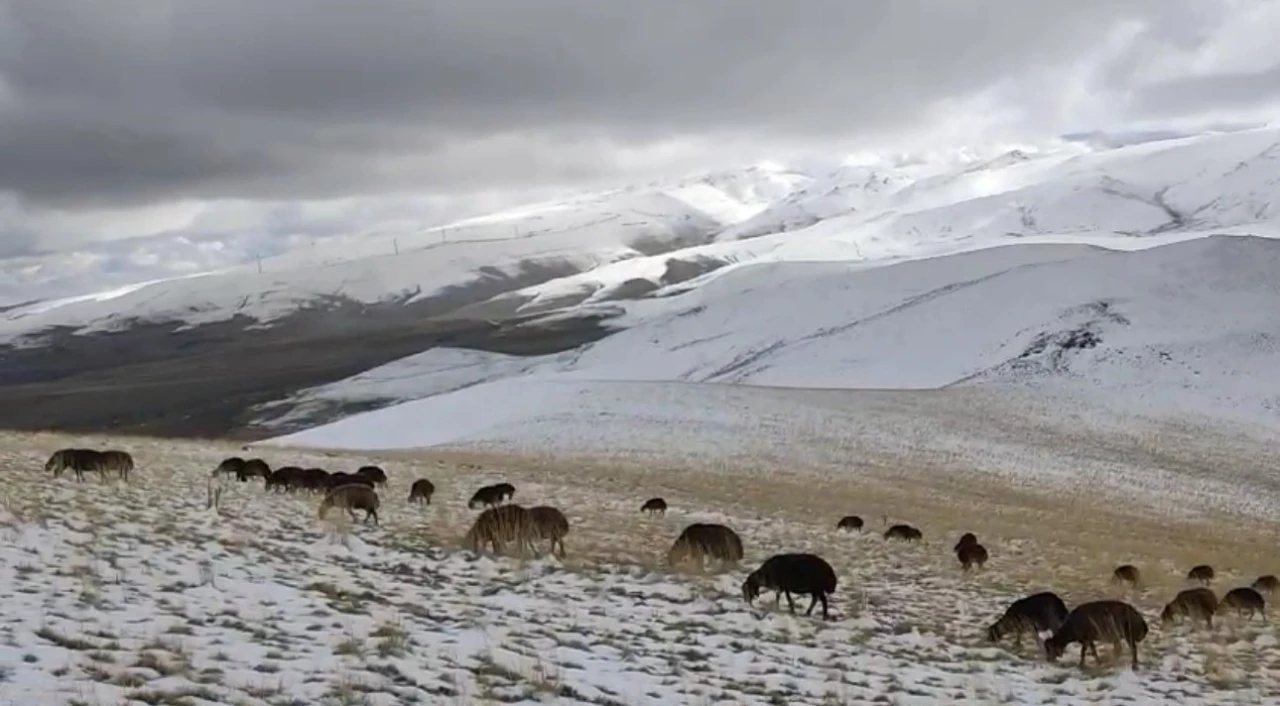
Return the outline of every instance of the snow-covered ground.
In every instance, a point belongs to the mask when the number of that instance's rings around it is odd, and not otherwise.
[[[10,471],[0,523],[0,583],[6,594],[0,649],[0,702],[19,704],[218,703],[249,704],[557,703],[568,704],[883,704],[1264,703],[1280,695],[1280,628],[1221,615],[1213,631],[1159,625],[1158,610],[1183,584],[1186,568],[1206,561],[1218,568],[1217,593],[1274,570],[1274,544],[1255,526],[1190,525],[1133,512],[1118,498],[1079,523],[1080,504],[1068,496],[1047,507],[999,485],[890,478],[883,469],[822,479],[798,467],[763,473],[732,466],[663,469],[485,457],[407,456],[381,459],[266,448],[267,461],[348,470],[374,459],[389,471],[379,527],[317,521],[315,496],[266,494],[259,483],[231,485],[219,516],[205,508],[204,479],[218,460],[239,450],[226,444],[6,435],[0,453]],[[1051,666],[1028,640],[1022,649],[985,643],[984,629],[1017,597],[1049,588],[1071,604],[1119,596],[1141,609],[1152,631],[1140,646],[1137,672],[1102,646],[1103,666],[1078,669],[1074,649]],[[464,501],[479,484],[511,480],[519,503],[561,506],[572,521],[565,560],[474,556],[457,545],[475,514]],[[748,608],[738,588],[745,574],[773,552],[807,550],[827,557],[839,574],[830,622],[773,608],[770,593]],[[747,554],[740,568],[706,574],[669,568],[661,558],[682,527],[695,520],[727,523],[742,536]],[[131,450],[139,464],[130,484],[49,480],[40,467],[54,447],[105,444]],[[985,570],[965,576],[949,551],[956,535],[974,530],[993,555]],[[1111,567],[1128,561],[1144,570],[1144,590],[1121,595],[1108,581]],[[909,521],[925,531],[919,546],[880,539],[885,522]],[[429,476],[439,490],[424,509],[404,502],[409,483]],[[650,495],[664,495],[672,507],[664,518],[641,515],[637,507]],[[849,512],[866,518],[867,532],[841,534],[834,522]]]

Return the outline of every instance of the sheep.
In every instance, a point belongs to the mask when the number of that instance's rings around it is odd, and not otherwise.
[[[884,534],[884,539],[901,539],[905,541],[918,541],[922,539],[922,533],[917,529],[907,524],[897,524],[887,529]]]
[[[507,482],[502,482],[492,486],[494,490],[498,492],[500,501],[509,501],[514,495],[515,491],[515,487],[511,484]]]
[[[426,479],[418,479],[412,483],[408,498],[408,502],[412,504],[430,504],[431,498],[434,493],[435,487],[433,483]]]
[[[987,639],[993,643],[998,643],[1006,635],[1013,634],[1015,638],[1015,648],[1021,648],[1023,633],[1030,632],[1039,642],[1039,632],[1057,630],[1067,618],[1068,610],[1063,600],[1053,592],[1043,591],[1014,601],[997,621],[987,629]]]
[[[246,461],[236,474],[239,482],[247,482],[250,478],[259,477],[263,478],[264,480],[270,476],[271,470],[270,466],[263,460],[259,458],[254,458]]]
[[[660,514],[664,515],[668,506],[664,499],[660,497],[655,497],[646,501],[641,508],[641,512],[646,512],[652,514]]]
[[[264,486],[264,490],[273,492],[292,491],[297,483],[299,483],[303,472],[302,468],[294,466],[285,466],[274,471],[265,479]]]
[[[1132,668],[1136,670],[1139,666],[1137,645],[1147,637],[1149,627],[1140,612],[1126,602],[1115,600],[1100,600],[1082,604],[1073,609],[1052,636],[1043,642],[1048,661],[1055,662],[1069,644],[1077,642],[1081,644],[1080,667],[1085,667],[1086,652],[1093,655],[1096,663],[1099,659],[1095,643],[1100,640],[1109,640],[1118,647],[1121,640],[1128,644],[1132,657]]]
[[[1251,587],[1261,594],[1274,595],[1280,588],[1280,579],[1273,575],[1264,575],[1255,580]]]
[[[1113,571],[1112,579],[1112,583],[1126,583],[1136,588],[1140,580],[1140,573],[1137,567],[1130,564],[1126,564],[1118,567]]]
[[[972,543],[961,546],[956,552],[958,558],[964,571],[968,572],[972,565],[976,564],[979,568],[983,568],[989,557],[988,552],[982,544]]]
[[[225,458],[212,473],[218,474],[231,475],[237,475],[243,468],[246,463],[244,458],[237,456]]]
[[[336,487],[332,489],[326,494],[319,507],[318,515],[321,520],[325,518],[329,508],[338,507],[346,509],[352,520],[356,519],[354,510],[359,509],[366,511],[364,522],[368,523],[371,519],[374,524],[379,524],[377,512],[380,502],[377,494],[372,487],[364,484],[353,483]]]
[[[965,532],[959,539],[954,547],[954,551],[957,552],[964,546],[978,543],[975,533],[969,532]]]
[[[844,530],[849,531],[856,530],[861,531],[864,526],[864,522],[861,517],[854,515],[850,515],[844,517],[839,520],[836,526],[838,530]]]
[[[354,475],[367,478],[374,483],[375,486],[384,485],[387,483],[388,479],[384,470],[377,466],[371,465],[367,465],[359,468]]]
[[[1197,588],[1180,591],[1171,602],[1165,605],[1160,615],[1162,626],[1167,627],[1181,617],[1196,618],[1201,618],[1205,620],[1207,628],[1212,629],[1212,617],[1218,607],[1218,601],[1213,591],[1207,588]]]
[[[100,474],[104,479],[108,473],[115,472],[123,481],[128,482],[128,476],[135,466],[134,459],[130,453],[119,450],[106,450],[99,453],[98,457]]]
[[[669,564],[674,566],[686,559],[694,559],[701,567],[708,556],[726,564],[735,565],[741,561],[744,555],[741,539],[733,530],[723,524],[693,523],[686,527],[677,538],[668,552],[667,559]]]
[[[50,456],[45,465],[46,472],[51,472],[54,478],[59,477],[63,470],[72,469],[77,481],[83,481],[84,473],[88,471],[99,471],[99,452],[93,449],[75,448],[64,448],[56,451]]]
[[[463,539],[463,547],[478,553],[483,545],[490,544],[495,554],[503,550],[508,543],[515,543],[518,551],[532,550],[536,535],[536,530],[529,510],[517,504],[507,504],[488,508],[479,515]]]
[[[1219,602],[1219,610],[1227,608],[1234,608],[1238,615],[1248,619],[1255,613],[1259,614],[1264,624],[1268,622],[1265,613],[1265,601],[1257,590],[1250,587],[1240,587],[1229,590]]]
[[[831,565],[821,557],[808,553],[786,553],[772,556],[747,576],[742,585],[743,598],[750,606],[763,588],[775,591],[775,609],[784,593],[787,598],[790,612],[796,613],[792,594],[813,596],[805,615],[809,616],[818,602],[822,603],[822,615],[824,620],[829,620],[828,607],[828,595],[833,594],[837,584],[837,577]]]
[[[331,476],[329,472],[323,469],[314,467],[305,469],[298,477],[296,481],[302,488],[314,492],[328,489]]]
[[[1205,585],[1211,583],[1215,576],[1215,570],[1209,565],[1197,565],[1188,571],[1186,578],[1190,581],[1197,581]]]
[[[468,509],[474,509],[478,506],[482,505],[490,507],[496,506],[502,503],[504,494],[502,489],[495,485],[486,485],[477,490],[469,500],[467,505]]]
[[[565,553],[563,539],[570,530],[569,521],[562,511],[554,507],[542,505],[530,508],[529,512],[533,525],[536,539],[549,539],[552,552],[563,559]],[[559,545],[559,552],[554,551]]]

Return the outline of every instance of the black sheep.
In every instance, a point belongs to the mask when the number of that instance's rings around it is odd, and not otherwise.
[[[785,594],[791,614],[795,612],[792,594],[813,596],[805,616],[810,615],[817,603],[821,601],[823,620],[829,620],[827,595],[834,593],[837,583],[836,574],[829,563],[816,555],[805,553],[786,553],[772,556],[748,576],[742,585],[744,599],[750,605],[763,589],[775,590],[775,607],[780,602],[781,596]]]
[[[1099,661],[1095,642],[1102,640],[1116,643],[1123,641],[1129,646],[1132,656],[1132,666],[1135,671],[1139,667],[1137,645],[1148,635],[1148,625],[1140,613],[1132,606],[1122,601],[1112,600],[1100,600],[1079,605],[1071,611],[1062,625],[1044,643],[1047,659],[1053,662],[1064,652],[1067,645],[1077,642],[1081,643],[1080,668],[1084,667],[1087,652]]]
[[[1053,592],[1044,591],[1027,596],[1012,603],[998,620],[987,629],[987,639],[992,642],[998,642],[1005,636],[1011,634],[1015,635],[1015,647],[1021,648],[1023,633],[1029,632],[1037,636],[1040,632],[1058,629],[1068,616],[1068,610],[1063,600]]]

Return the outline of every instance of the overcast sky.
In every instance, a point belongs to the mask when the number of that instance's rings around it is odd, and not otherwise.
[[[89,241],[205,227],[270,232],[283,216],[290,228],[304,228],[313,207],[329,229],[348,222],[317,201],[346,198],[356,214],[414,211],[429,220],[523,197],[527,190],[579,186],[817,151],[1041,136],[1142,123],[1210,121],[1263,115],[1280,97],[1280,1],[1261,0],[270,0],[0,0],[0,257]]]

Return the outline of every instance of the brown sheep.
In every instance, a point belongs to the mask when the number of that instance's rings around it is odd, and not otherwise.
[[[433,483],[426,479],[418,479],[412,484],[408,498],[408,502],[412,504],[430,504],[431,498],[434,493],[435,487]]]
[[[331,474],[322,468],[306,468],[296,480],[300,487],[312,492],[325,491],[330,487],[329,481]]]
[[[1113,571],[1112,580],[1113,583],[1126,583],[1135,588],[1140,583],[1140,573],[1137,567],[1130,564],[1126,564],[1118,567]]]
[[[1046,591],[1027,596],[1012,603],[1000,618],[987,629],[987,639],[994,644],[1010,634],[1015,636],[1015,648],[1021,648],[1023,633],[1031,633],[1039,641],[1039,632],[1057,630],[1066,619],[1069,613],[1063,600],[1054,593]]]
[[[1077,642],[1081,644],[1080,667],[1084,668],[1087,651],[1099,660],[1096,648],[1096,641],[1105,640],[1117,644],[1122,640],[1128,644],[1132,655],[1132,668],[1136,670],[1139,666],[1137,644],[1145,639],[1149,630],[1146,621],[1134,607],[1122,601],[1102,600],[1081,604],[1071,611],[1064,622],[1044,643],[1047,659],[1052,663],[1064,652],[1067,645]]]
[[[987,551],[983,545],[976,543],[962,545],[956,552],[957,557],[961,563],[963,571],[968,572],[972,565],[976,564],[979,568],[983,568],[989,557]]]
[[[1229,590],[1219,602],[1219,611],[1228,608],[1234,609],[1238,615],[1247,619],[1252,617],[1255,613],[1259,614],[1264,624],[1268,622],[1265,612],[1265,602],[1259,592],[1249,587],[1240,587]]]
[[[502,552],[508,544],[515,543],[518,555],[533,550],[537,535],[529,509],[517,504],[508,504],[489,508],[481,512],[463,539],[463,547],[478,553],[484,545],[489,544],[495,554]]]
[[[1209,565],[1198,565],[1189,570],[1186,578],[1190,581],[1196,581],[1206,585],[1212,582],[1215,576],[1215,570]]]
[[[300,482],[303,472],[302,468],[294,466],[286,466],[275,470],[265,479],[264,486],[264,491],[278,492],[293,491]]]
[[[351,484],[361,484],[373,488],[375,483],[368,477],[342,472],[336,472],[329,474],[325,481],[329,489]]]
[[[953,550],[957,552],[964,546],[978,543],[978,541],[975,534],[971,532],[967,532],[962,534],[955,546]]]
[[[864,522],[861,517],[854,515],[850,515],[844,517],[839,520],[836,527],[840,530],[850,531],[855,530],[861,531],[864,526]]]
[[[664,499],[660,497],[656,497],[648,500],[641,506],[641,512],[653,514],[665,514],[668,506]]]
[[[542,505],[530,508],[529,512],[534,528],[536,538],[549,540],[552,553],[562,558],[565,554],[563,539],[570,530],[570,525],[564,513],[555,507]],[[559,553],[555,552],[558,545]]]
[[[1280,588],[1280,579],[1273,575],[1264,575],[1255,580],[1251,587],[1261,594],[1274,595]]]
[[[887,529],[884,534],[884,539],[900,539],[906,541],[919,541],[923,538],[921,531],[907,524],[897,524]]]
[[[667,555],[668,564],[674,566],[687,559],[695,560],[700,567],[708,556],[724,564],[735,565],[744,557],[743,547],[740,537],[730,528],[722,524],[702,523],[694,523],[686,527],[674,542]]]
[[[110,473],[116,473],[123,481],[127,482],[129,474],[135,467],[134,460],[130,453],[119,450],[107,450],[99,453],[99,473],[104,478]]]
[[[377,494],[372,487],[362,484],[347,484],[332,489],[326,494],[319,507],[318,514],[319,518],[323,520],[330,508],[335,507],[346,509],[352,521],[356,521],[355,509],[366,511],[365,523],[372,522],[379,524],[377,512],[380,502]]]
[[[1166,627],[1182,618],[1203,619],[1207,628],[1212,629],[1212,618],[1218,607],[1218,601],[1213,591],[1207,588],[1202,587],[1180,591],[1173,600],[1165,605],[1160,615],[1162,624]]]

